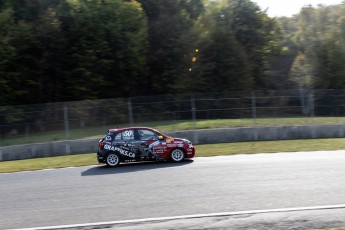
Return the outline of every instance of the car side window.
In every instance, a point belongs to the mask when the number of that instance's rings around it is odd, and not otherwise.
[[[114,135],[114,133],[112,132],[108,132],[104,138],[105,141],[109,142],[113,141]]]
[[[114,140],[117,141],[123,140],[122,139],[122,135],[123,134],[119,133],[115,136]]]
[[[125,140],[134,140],[134,130],[126,130],[121,133],[122,135],[122,139]]]
[[[142,130],[138,130],[139,135],[139,139],[142,140],[158,140],[158,135],[153,132],[149,130],[141,129]]]
[[[126,130],[124,131],[119,133],[115,135],[114,139],[115,141],[130,140],[134,140],[134,130]]]

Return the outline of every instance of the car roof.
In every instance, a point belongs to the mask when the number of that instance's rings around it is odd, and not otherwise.
[[[157,132],[161,133],[160,132],[152,128],[148,127],[134,126],[136,127],[129,127],[119,128],[113,129],[109,129],[108,132],[120,132],[131,129],[145,129]]]

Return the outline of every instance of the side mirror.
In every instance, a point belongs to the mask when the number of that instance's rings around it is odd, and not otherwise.
[[[164,137],[163,136],[158,136],[158,140],[162,140],[160,141],[164,140]]]

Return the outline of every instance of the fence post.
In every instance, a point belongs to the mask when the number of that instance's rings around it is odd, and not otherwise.
[[[311,117],[315,117],[315,107],[314,94],[314,90],[311,90],[309,97],[310,96],[309,102],[310,100],[310,113]]]
[[[129,98],[128,101],[128,111],[129,121],[132,126],[134,122],[133,117],[132,105],[131,98]]]
[[[191,100],[191,105],[192,117],[192,121],[195,122],[196,120],[196,111],[195,100],[194,95],[192,95]]]
[[[31,125],[27,124],[25,126],[25,141],[28,142],[29,140],[30,130],[30,126]]]
[[[193,129],[196,129],[196,107],[194,95],[192,95],[191,98],[191,108],[193,125]],[[193,143],[199,144],[197,143],[199,143],[198,138],[198,132],[194,130],[193,133],[193,141],[192,139]]]
[[[255,126],[256,124],[256,115],[257,117],[256,110],[256,100],[255,91],[253,91],[252,94],[252,112],[253,122]]]
[[[307,106],[305,102],[305,100],[304,91],[302,87],[300,87],[299,90],[299,95],[301,104],[302,112],[303,116],[306,116],[307,114],[307,110],[306,106]]]
[[[64,121],[65,135],[65,139],[69,139],[70,137],[69,129],[69,125],[68,110],[67,103],[64,103]]]

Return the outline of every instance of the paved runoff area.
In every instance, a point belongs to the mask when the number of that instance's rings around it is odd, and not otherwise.
[[[157,218],[130,220],[94,223],[89,223],[74,225],[51,226],[35,228],[27,228],[24,230],[35,230],[74,229],[87,230],[96,229],[119,230],[144,230],[148,229],[153,230],[170,229],[168,230],[197,229],[208,229],[221,230],[225,229],[244,230],[291,229],[319,229],[340,228],[345,225],[345,205],[340,205],[320,206],[282,209],[264,210],[259,210],[235,212],[219,213],[215,213],[200,215],[181,216]]]

